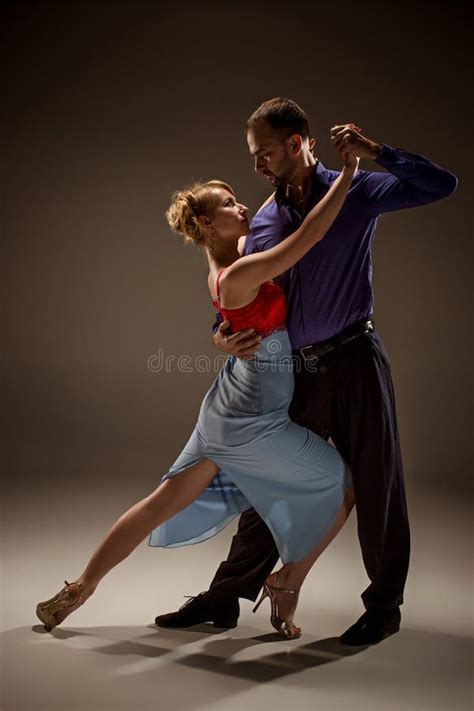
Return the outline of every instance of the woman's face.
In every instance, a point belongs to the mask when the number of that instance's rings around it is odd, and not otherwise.
[[[213,189],[217,197],[217,205],[213,214],[210,218],[211,222],[210,226],[214,229],[218,236],[224,239],[229,238],[237,238],[248,234],[249,226],[249,221],[247,216],[248,208],[242,204],[238,203],[234,195],[224,188],[217,187]]]

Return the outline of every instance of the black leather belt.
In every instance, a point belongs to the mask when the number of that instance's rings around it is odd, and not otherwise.
[[[355,322],[339,333],[324,341],[298,349],[294,353],[300,355],[305,361],[310,361],[317,362],[321,356],[326,354],[334,350],[340,346],[353,340],[362,335],[374,331],[374,322],[372,318],[368,318],[361,321]]]

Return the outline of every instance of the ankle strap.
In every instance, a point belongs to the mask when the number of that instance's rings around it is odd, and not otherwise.
[[[296,590],[288,589],[280,586],[279,581],[279,573],[276,573],[276,585],[274,586],[268,586],[270,589],[289,594],[296,594],[297,592]]]

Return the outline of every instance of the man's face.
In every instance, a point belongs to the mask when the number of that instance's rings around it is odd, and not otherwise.
[[[250,152],[255,160],[255,171],[265,176],[272,184],[275,189],[283,182],[290,183],[296,167],[296,157],[290,152],[291,137],[283,139],[279,133],[266,122],[262,121],[247,131],[247,140]]]

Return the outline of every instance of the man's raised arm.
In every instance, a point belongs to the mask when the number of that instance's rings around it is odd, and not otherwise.
[[[334,127],[331,131],[331,141],[341,153],[348,150],[361,157],[372,159],[390,173],[369,172],[363,173],[360,178],[364,186],[369,202],[369,208],[372,216],[396,210],[430,204],[447,197],[453,193],[457,186],[457,179],[455,175],[423,156],[410,153],[402,149],[394,148],[382,143],[377,143],[365,137],[351,123]]]

